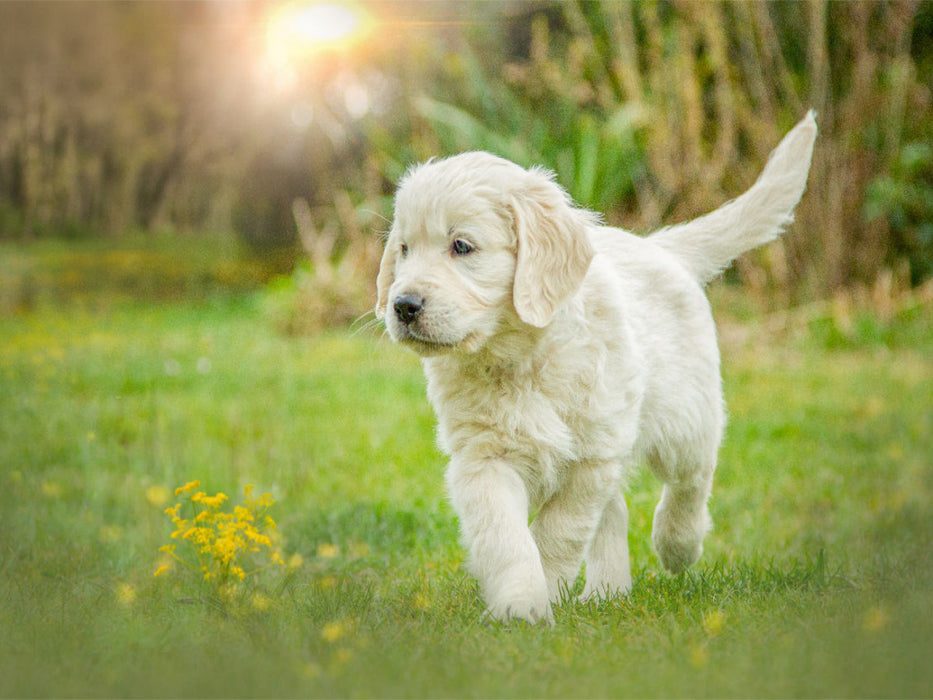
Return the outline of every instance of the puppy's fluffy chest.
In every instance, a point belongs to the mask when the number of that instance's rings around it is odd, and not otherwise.
[[[624,353],[591,335],[584,327],[565,334],[554,333],[502,353],[483,351],[470,355],[460,354],[424,359],[424,368],[428,383],[428,395],[437,413],[439,424],[438,437],[441,448],[449,454],[477,461],[507,457],[529,487],[533,501],[545,499],[558,488],[569,465],[587,459],[613,459],[631,442],[620,432],[633,423],[641,397],[622,388],[631,383]]]

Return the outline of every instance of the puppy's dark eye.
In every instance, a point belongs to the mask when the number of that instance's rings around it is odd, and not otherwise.
[[[408,253],[408,247],[406,244],[402,244],[400,248],[400,254],[402,258],[406,257]]]
[[[456,239],[451,246],[451,251],[454,255],[461,256],[467,255],[474,250],[473,246],[468,242],[461,239]]]

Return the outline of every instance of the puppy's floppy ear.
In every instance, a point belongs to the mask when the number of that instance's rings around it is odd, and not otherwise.
[[[387,310],[389,288],[393,283],[395,275],[395,265],[398,252],[398,248],[391,234],[387,239],[377,278],[377,302],[375,308],[375,315],[377,319],[381,319],[385,317]]]
[[[542,169],[534,168],[529,170],[526,186],[517,188],[510,201],[517,242],[517,257],[513,291],[513,301],[516,312],[522,321],[536,327],[544,327],[549,323],[558,307],[579,289],[595,253],[587,233],[588,227],[600,224],[596,213],[574,207],[571,197],[554,181],[554,174]]]

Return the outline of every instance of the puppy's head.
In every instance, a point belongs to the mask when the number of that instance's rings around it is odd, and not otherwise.
[[[504,159],[476,151],[414,167],[400,182],[395,201],[395,214],[378,275],[376,316],[385,319],[390,336],[426,356],[457,350],[473,352],[483,347],[509,317],[539,328],[549,324],[559,306],[579,289],[594,254],[586,230],[599,222],[595,214],[574,207],[567,193],[557,185],[549,172],[535,168],[526,170]]]

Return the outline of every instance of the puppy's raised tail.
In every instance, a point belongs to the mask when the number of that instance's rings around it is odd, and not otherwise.
[[[737,257],[747,251],[774,240],[793,219],[794,210],[805,189],[817,128],[814,113],[812,109],[785,137],[772,153],[762,173],[754,185],[741,196],[710,213],[692,221],[663,229],[651,235],[649,239],[672,254],[703,284],[715,278]]]

